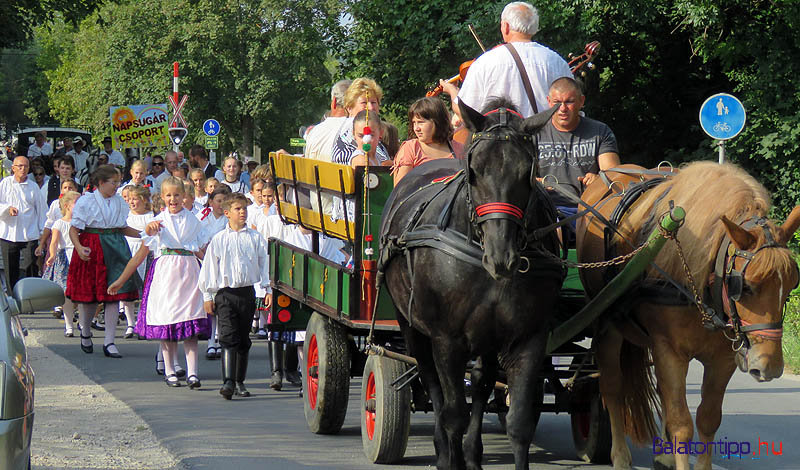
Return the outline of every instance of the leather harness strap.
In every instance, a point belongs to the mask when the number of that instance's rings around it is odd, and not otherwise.
[[[532,87],[528,75],[519,55],[511,43],[505,43],[504,45],[510,52],[514,60],[523,83],[524,88],[533,110],[534,115],[538,113],[538,109]]]

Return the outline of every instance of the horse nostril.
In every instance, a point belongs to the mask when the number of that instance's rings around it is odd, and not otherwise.
[[[765,382],[770,380],[769,378],[765,377],[760,369],[755,369],[755,368],[749,370],[749,374],[756,380],[759,382]]]

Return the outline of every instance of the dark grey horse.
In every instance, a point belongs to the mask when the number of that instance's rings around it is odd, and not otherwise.
[[[505,103],[499,101],[481,114],[460,103],[464,122],[473,133],[466,160],[433,161],[410,172],[395,189],[383,212],[381,271],[390,294],[399,311],[398,319],[410,353],[418,360],[420,376],[432,402],[435,418],[435,442],[438,469],[480,469],[483,450],[480,432],[483,408],[494,386],[499,365],[507,373],[510,396],[507,426],[517,469],[528,469],[528,451],[532,439],[533,395],[545,348],[550,322],[563,278],[563,269],[557,264],[535,255],[543,250],[558,254],[558,243],[553,233],[537,241],[532,235],[533,230],[553,223],[556,211],[536,180],[537,158],[534,135],[551,117],[553,109],[525,120]],[[478,358],[472,374],[474,389],[471,419],[465,396],[464,378],[468,360]]]

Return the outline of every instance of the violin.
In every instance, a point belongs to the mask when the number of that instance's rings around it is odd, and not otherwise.
[[[465,78],[468,70],[470,66],[474,63],[475,59],[474,59],[463,62],[459,67],[459,73],[445,81],[448,83],[455,83],[459,81],[463,81]],[[441,84],[426,93],[426,97],[432,97],[437,96],[442,93],[443,87]]]
[[[584,66],[591,71],[595,68],[594,64],[591,62],[599,52],[600,44],[598,41],[593,41],[585,45],[584,52],[578,55],[575,55],[571,53],[567,56],[570,60],[568,64],[574,76],[579,70],[582,77],[586,77],[586,70],[581,70]]]

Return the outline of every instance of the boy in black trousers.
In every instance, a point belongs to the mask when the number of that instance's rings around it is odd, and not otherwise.
[[[207,247],[200,274],[199,287],[204,296],[204,309],[208,315],[217,315],[219,336],[219,342],[223,348],[222,357],[222,367],[223,385],[219,393],[229,401],[234,394],[244,397],[251,396],[244,385],[251,343],[249,330],[255,311],[255,284],[259,283],[269,292],[268,260],[267,243],[260,233],[246,226],[248,200],[242,193],[231,193],[224,199],[223,209],[228,222],[225,228],[214,236]]]

